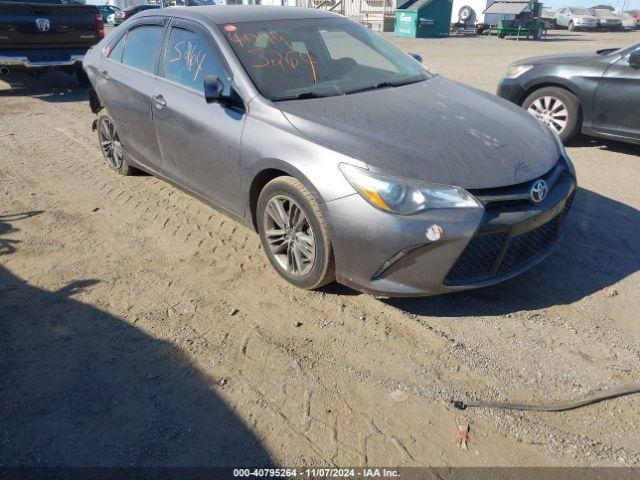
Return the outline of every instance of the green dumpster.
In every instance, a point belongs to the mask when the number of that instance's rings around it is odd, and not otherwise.
[[[398,8],[396,12],[394,32],[394,36],[414,38],[429,38],[448,37],[449,35],[452,6],[452,0],[405,0],[398,2]]]

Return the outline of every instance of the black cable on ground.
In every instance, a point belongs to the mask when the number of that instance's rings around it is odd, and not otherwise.
[[[638,384],[607,391],[592,395],[577,401],[566,403],[547,405],[541,405],[514,403],[498,402],[471,401],[451,400],[452,406],[460,410],[464,410],[469,407],[480,408],[491,408],[530,411],[551,412],[559,412],[572,410],[609,399],[640,393],[640,384]]]

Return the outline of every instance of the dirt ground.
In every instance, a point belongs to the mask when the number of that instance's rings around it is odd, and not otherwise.
[[[257,236],[204,204],[150,176],[121,177],[108,170],[102,160],[84,90],[62,73],[36,78],[14,75],[0,82],[0,465],[203,465],[362,466],[493,466],[636,465],[640,463],[640,396],[631,396],[565,413],[523,413],[493,410],[455,411],[447,405],[451,397],[550,403],[640,381],[640,194],[640,159],[637,147],[582,138],[567,148],[577,168],[580,186],[561,246],[552,257],[531,271],[502,285],[468,293],[422,299],[380,300],[336,285],[314,293],[298,290],[279,279],[264,259]],[[422,54],[425,63],[441,74],[492,92],[509,63],[522,57],[557,52],[588,51],[640,42],[640,32],[611,34],[555,32],[543,43],[468,37],[437,40],[393,40],[405,50]],[[461,415],[471,424],[469,450],[459,449],[453,442]]]

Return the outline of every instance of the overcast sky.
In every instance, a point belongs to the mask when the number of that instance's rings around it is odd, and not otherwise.
[[[590,0],[541,0],[545,7],[554,8],[554,9],[565,6],[582,6],[589,7],[600,4],[604,4],[611,5],[617,9],[623,8],[626,10],[633,10],[637,9],[640,10],[640,0],[610,0],[606,1]]]

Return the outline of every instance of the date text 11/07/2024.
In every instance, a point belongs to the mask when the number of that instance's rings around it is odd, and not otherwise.
[[[267,468],[245,469],[239,468],[233,470],[233,476],[237,478],[248,477],[275,478],[398,478],[400,475],[399,470],[387,468],[309,468],[302,469],[288,468]]]

